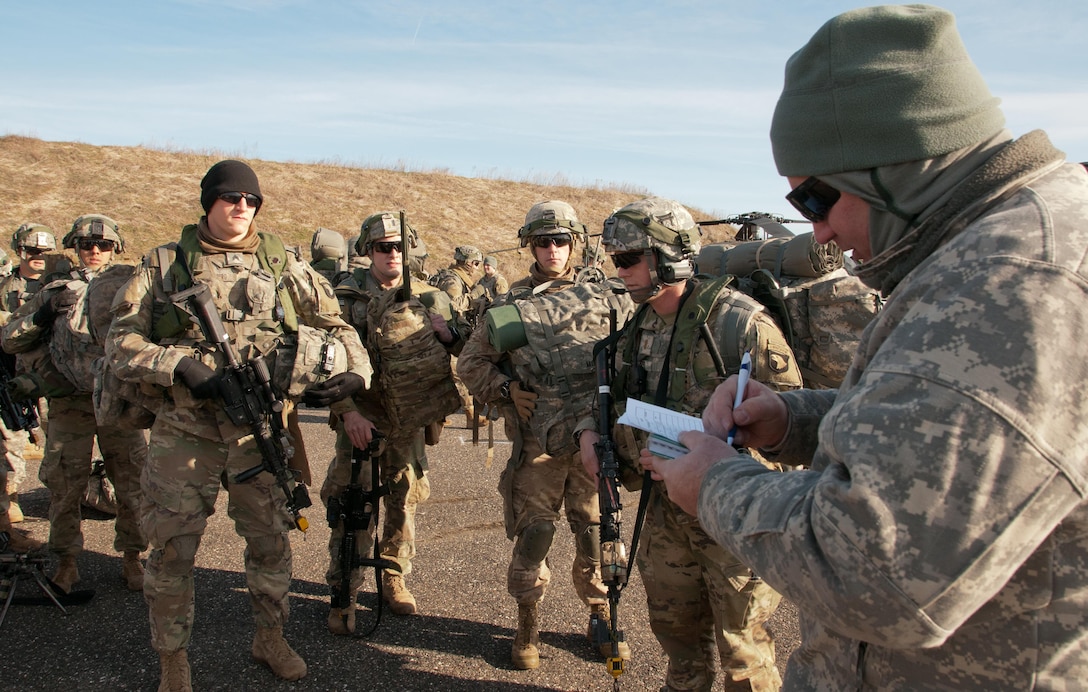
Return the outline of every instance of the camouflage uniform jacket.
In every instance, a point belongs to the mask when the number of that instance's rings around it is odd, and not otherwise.
[[[336,287],[335,292],[340,304],[343,317],[356,331],[362,343],[368,349],[368,307],[371,300],[380,296],[389,290],[399,290],[399,287],[384,289],[368,268],[364,269],[359,268],[344,277]],[[455,337],[453,343],[441,345],[452,355],[456,355],[464,345],[463,328],[453,310],[447,293],[419,281],[412,281],[412,296],[429,295],[429,300],[424,303],[428,312],[440,314],[454,333]],[[390,435],[389,426],[382,411],[381,403],[370,400],[371,391],[367,390],[357,394],[352,402],[343,402],[361,413]],[[381,360],[379,353],[370,353],[370,360],[377,370],[375,377],[380,376]]]
[[[9,275],[0,280],[0,326],[5,325],[10,321],[12,314],[20,307],[31,299],[44,285],[43,279],[25,279],[18,270]]]
[[[1088,173],[1058,153],[1025,161],[1026,170],[977,192],[938,227],[947,237],[912,265],[898,253],[900,269],[908,269],[865,335],[840,391],[801,391],[782,394],[792,416],[779,460],[812,461],[811,470],[771,475],[749,460],[711,467],[700,489],[699,519],[706,530],[800,607],[803,644],[790,660],[785,686],[797,689],[1073,689],[1088,679],[1088,364],[1083,352],[1088,318]]]
[[[468,313],[471,308],[471,292],[477,281],[476,274],[469,268],[459,263],[455,263],[437,273],[435,285],[449,295],[454,310],[463,315]]]
[[[139,383],[143,390],[160,391],[164,401],[158,419],[206,439],[232,441],[250,434],[249,429],[233,425],[217,400],[196,400],[182,382],[175,383],[174,370],[184,355],[196,358],[216,370],[222,370],[222,357],[212,343],[208,343],[196,325],[172,337],[155,338],[156,321],[171,302],[163,286],[164,268],[159,268],[159,252],[154,250],[146,256],[131,281],[117,295],[112,310],[115,317],[106,340],[106,355],[118,378]],[[270,274],[260,269],[256,254],[239,253],[203,254],[198,266],[191,267],[194,280],[208,284],[236,350],[243,359],[272,348],[274,340],[283,334],[283,325],[271,315],[276,287]],[[339,304],[329,283],[294,251],[288,249],[279,283],[288,294],[300,323],[330,333],[345,347],[348,370],[370,380],[370,362],[355,331],[340,316]]]

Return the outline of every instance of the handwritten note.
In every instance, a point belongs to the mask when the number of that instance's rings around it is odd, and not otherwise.
[[[628,425],[676,442],[681,432],[692,430],[703,431],[702,419],[643,402],[629,397],[626,403],[626,412],[619,418],[618,423]]]

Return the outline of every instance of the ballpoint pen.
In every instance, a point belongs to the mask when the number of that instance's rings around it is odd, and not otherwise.
[[[737,389],[734,401],[733,407],[734,411],[743,401],[747,385],[750,378],[752,364],[750,352],[746,351],[742,358],[737,384]],[[727,435],[727,444],[732,445],[737,431],[737,427],[735,423]]]

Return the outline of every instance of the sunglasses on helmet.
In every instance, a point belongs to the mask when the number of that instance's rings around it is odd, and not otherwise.
[[[826,218],[834,204],[839,200],[841,193],[827,184],[814,177],[810,177],[788,193],[785,197],[804,218],[814,223],[821,222]]]

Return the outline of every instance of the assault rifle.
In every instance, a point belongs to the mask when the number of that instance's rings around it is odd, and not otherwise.
[[[331,529],[341,528],[342,534],[339,547],[338,562],[340,569],[340,583],[333,606],[343,609],[355,609],[355,593],[352,587],[352,574],[357,567],[374,567],[377,587],[378,602],[376,619],[372,627],[360,636],[367,636],[376,629],[381,619],[382,599],[382,586],[381,571],[385,569],[400,572],[400,566],[394,561],[378,557],[378,523],[380,498],[389,493],[389,487],[379,485],[379,463],[376,457],[382,435],[375,429],[370,443],[365,449],[353,448],[349,483],[340,496],[329,497],[327,509],[327,519]],[[363,557],[358,554],[356,535],[357,531],[367,531],[373,523],[375,527],[373,557]],[[371,479],[370,490],[365,490],[358,481],[362,463],[369,460],[371,468]]]
[[[218,376],[218,390],[225,412],[235,425],[248,427],[253,435],[262,459],[261,464],[234,475],[235,482],[244,482],[265,471],[271,473],[286,497],[286,505],[293,518],[295,527],[305,533],[309,523],[300,511],[312,504],[305,485],[299,482],[299,473],[289,468],[288,463],[294,452],[289,442],[283,419],[284,404],[273,391],[269,369],[261,355],[243,364],[235,350],[206,284],[198,284],[173,296],[173,302],[182,310],[192,316],[207,340],[215,344],[224,358],[226,365],[224,372]]]
[[[725,224],[737,226],[738,230],[734,240],[742,242],[758,239],[758,232],[761,228],[767,237],[784,237],[788,238],[794,235],[782,224],[797,223],[811,223],[805,220],[795,220],[776,215],[759,212],[751,212],[717,220],[697,221],[698,227]]]
[[[402,208],[399,213],[399,221],[401,230],[402,284],[398,298],[399,302],[408,302],[411,298],[411,277],[409,251],[410,247],[409,242],[410,238],[406,218],[405,212]]]
[[[13,369],[10,362],[13,358],[5,353],[0,359],[0,415],[6,428],[11,431],[22,430],[29,432],[39,427],[40,423],[36,402],[30,399],[15,400],[7,387],[13,376]]]
[[[612,379],[613,347],[619,336],[615,328],[616,313],[613,309],[611,316],[613,322],[610,335],[596,344],[593,349],[598,385],[599,428],[600,438],[595,447],[599,463],[598,493],[601,517],[600,522],[601,570],[602,582],[607,588],[609,608],[609,621],[605,622],[595,614],[591,615],[590,625],[596,647],[611,644],[611,654],[605,661],[614,682],[614,690],[618,690],[620,677],[625,673],[625,664],[618,647],[624,640],[624,632],[618,628],[618,608],[621,592],[627,586],[630,573],[630,558],[621,534],[622,506],[620,495],[619,464],[616,454],[616,446],[612,436],[612,405],[610,385]],[[632,540],[632,556],[637,549],[638,531],[642,522],[636,522],[636,530]]]

